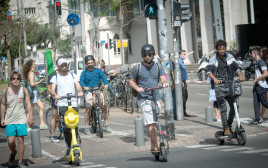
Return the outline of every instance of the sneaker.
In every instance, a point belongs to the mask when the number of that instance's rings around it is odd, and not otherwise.
[[[15,157],[17,153],[16,149],[15,152],[15,154],[12,154],[11,152],[9,160],[9,164],[14,164],[15,160]]]
[[[48,128],[48,126],[46,125],[40,125],[40,130],[47,130]]]
[[[224,132],[224,136],[232,136],[232,135],[229,128],[225,128]]]
[[[59,143],[59,141],[56,136],[51,137],[53,136],[51,136],[50,141],[53,143]]]
[[[256,119],[251,122],[250,125],[256,125],[264,123],[263,122],[263,118],[262,120],[261,116],[259,120],[256,120]]]
[[[216,115],[216,120],[217,122],[221,122],[221,116],[220,115]]]
[[[89,127],[86,127],[85,129],[85,133],[86,135],[90,135],[91,133]]]
[[[21,168],[26,168],[26,167],[23,162],[19,162],[21,163],[18,163],[18,167]]]
[[[107,124],[108,125],[104,125],[104,129],[106,132],[111,133],[112,131],[111,127]]]

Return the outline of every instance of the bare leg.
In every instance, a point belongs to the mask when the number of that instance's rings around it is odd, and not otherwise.
[[[40,121],[40,125],[46,125],[43,118],[44,106],[40,99],[38,99],[37,104],[39,108],[39,113]]]
[[[24,142],[24,136],[19,136],[21,137],[17,137],[18,145],[19,160],[19,163],[22,162],[24,154],[24,147],[25,149]]]
[[[13,137],[8,137],[8,145],[13,155],[14,154],[15,154],[16,145],[15,140],[15,136],[11,136]]]
[[[158,147],[157,131],[157,124],[155,123],[153,124],[151,124],[147,125],[147,129],[149,134],[149,136],[151,140],[151,149],[155,149],[153,148]]]
[[[214,108],[215,112],[216,112],[216,116],[220,116],[220,113],[218,108]]]
[[[88,127],[89,125],[89,119],[91,115],[91,112],[90,114],[92,107],[92,106],[88,107],[87,106],[85,113],[84,113],[85,127]]]
[[[27,116],[27,129],[30,128],[28,124],[29,118],[28,112],[26,118]],[[32,114],[34,112],[34,108],[35,104],[34,102],[32,105],[31,103],[32,109]]]
[[[265,113],[266,109],[263,105],[262,107],[260,116],[263,118]]]
[[[102,105],[101,108],[103,113],[105,124],[106,125],[108,125],[108,118],[107,105]]]
[[[53,112],[52,117],[50,122],[51,128],[51,135],[52,137],[55,136],[55,131],[57,119],[59,117],[58,114],[58,110],[56,109],[52,109],[52,114]]]

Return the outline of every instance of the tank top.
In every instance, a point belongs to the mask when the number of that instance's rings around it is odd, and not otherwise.
[[[29,76],[28,74],[28,80],[27,78],[28,82],[27,80],[28,86],[29,87],[31,88],[31,91],[38,91],[37,85],[32,87],[30,83]],[[38,77],[37,79],[36,75],[34,75],[34,83],[38,82]]]
[[[10,94],[9,92],[10,88],[9,87],[7,92],[6,99],[7,97],[6,106],[6,110],[5,119],[6,125],[17,124],[25,124],[27,120],[26,121],[26,116],[24,104],[24,94],[23,87],[20,87],[20,89],[18,93],[16,94]]]

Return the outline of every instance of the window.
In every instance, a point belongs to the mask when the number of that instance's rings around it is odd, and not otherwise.
[[[78,70],[84,70],[84,66],[83,61],[78,61]]]
[[[24,8],[25,15],[26,14],[34,14],[36,12],[35,9],[36,8]]]

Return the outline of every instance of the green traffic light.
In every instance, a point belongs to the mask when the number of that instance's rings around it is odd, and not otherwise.
[[[157,12],[158,8],[157,4],[153,3],[151,4],[147,4],[145,7],[145,17],[147,17],[151,19],[157,19]]]
[[[151,15],[149,14],[154,14],[155,12],[154,8],[151,6],[150,6],[148,10],[148,14]]]

